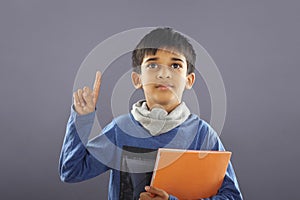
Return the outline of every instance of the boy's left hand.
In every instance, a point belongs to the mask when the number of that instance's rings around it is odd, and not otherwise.
[[[168,193],[163,190],[161,190],[161,189],[150,186],[146,186],[145,188],[146,192],[141,193],[140,196],[139,200],[168,200],[169,198],[169,197]]]

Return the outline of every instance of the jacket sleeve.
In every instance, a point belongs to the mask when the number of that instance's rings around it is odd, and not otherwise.
[[[208,198],[204,198],[203,200],[242,200],[243,198],[239,188],[238,182],[232,165],[231,162],[229,162],[225,176],[222,184],[216,195]],[[205,125],[201,127],[200,131],[200,135],[204,135],[204,139],[202,140],[200,150],[205,150],[226,151],[220,139],[216,133],[213,129],[209,124],[205,123]],[[169,200],[177,200],[177,198],[171,195],[170,194]]]
[[[239,188],[235,173],[232,165],[231,162],[229,162],[225,176],[222,184],[221,187],[216,195],[211,197],[202,199],[203,200],[242,200],[243,198]],[[201,130],[205,133],[205,138],[202,143],[201,146],[201,150],[210,150],[221,151],[225,151],[225,149],[220,139],[213,129],[208,125]],[[178,198],[174,196],[170,195],[169,196],[169,200],[178,200]]]
[[[205,198],[205,200],[242,200],[243,198],[239,188],[238,182],[232,165],[230,160],[227,169],[223,182],[221,187],[216,195],[209,198]],[[209,140],[207,143],[209,147],[208,149],[211,150],[221,151],[225,151],[225,149],[219,137],[213,129],[208,125],[208,132],[207,132]]]
[[[241,200],[243,199],[234,173],[233,168],[231,163],[229,163],[222,185],[217,194],[218,195],[213,196],[209,198],[205,198],[204,200]]]
[[[67,124],[66,132],[60,156],[59,165],[59,174],[62,181],[67,182],[79,182],[88,179],[92,178],[108,170],[110,168],[103,164],[91,154],[88,148],[88,138],[93,125],[94,120],[95,116],[95,112],[85,115],[78,116],[72,106],[70,117]]]

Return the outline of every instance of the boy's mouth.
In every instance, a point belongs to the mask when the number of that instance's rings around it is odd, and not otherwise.
[[[154,87],[162,90],[165,90],[172,89],[174,86],[170,84],[158,84]]]

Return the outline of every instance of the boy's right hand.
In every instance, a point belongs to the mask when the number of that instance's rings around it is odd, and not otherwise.
[[[88,114],[95,111],[95,109],[99,94],[101,82],[101,75],[100,71],[97,71],[96,74],[95,82],[94,83],[93,90],[92,90],[88,87],[85,86],[83,89],[79,89],[73,93],[73,102],[75,110],[79,115],[83,115]]]

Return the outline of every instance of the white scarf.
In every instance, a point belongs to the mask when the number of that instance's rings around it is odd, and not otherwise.
[[[152,136],[156,136],[169,131],[176,127],[182,123],[189,117],[190,113],[190,112],[188,108],[183,101],[181,104],[180,104],[173,110],[168,114],[168,112],[161,108],[153,108],[150,112],[148,108],[145,100],[141,100],[136,103],[132,106],[132,108],[131,112],[133,116],[138,122],[142,124],[143,127],[149,131]]]

